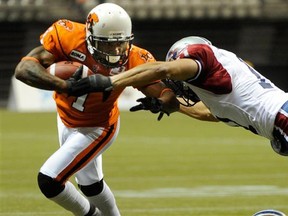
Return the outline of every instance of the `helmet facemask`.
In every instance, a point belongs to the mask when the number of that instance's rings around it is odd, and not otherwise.
[[[126,63],[128,59],[132,44],[133,35],[130,37],[117,39],[115,38],[111,39],[103,38],[96,37],[91,35],[87,38],[87,42],[90,53],[91,53],[95,60],[107,67],[119,67],[126,64]]]
[[[163,80],[162,80],[165,84],[165,85],[171,89],[172,89],[176,96],[183,99],[183,102],[179,101],[183,106],[189,107],[193,106],[198,102],[201,100],[199,98],[192,90],[184,81],[172,80],[168,78],[167,78]]]

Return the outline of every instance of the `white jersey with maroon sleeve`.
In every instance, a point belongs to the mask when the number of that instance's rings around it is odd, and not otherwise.
[[[212,114],[220,120],[232,126],[240,126],[250,130],[255,133],[272,140],[274,135],[272,135],[275,118],[282,105],[288,100],[288,94],[277,87],[268,79],[260,74],[253,68],[248,65],[234,54],[230,52],[211,45],[200,44],[191,45],[181,52],[180,58],[191,58],[197,61],[199,65],[199,71],[197,76],[191,79],[186,81],[188,85],[198,96],[201,100],[210,110]]]

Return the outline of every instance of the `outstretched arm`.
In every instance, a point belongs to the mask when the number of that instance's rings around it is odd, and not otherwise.
[[[149,62],[135,67],[123,73],[108,77],[98,74],[92,75],[82,79],[73,85],[70,93],[71,95],[80,96],[86,94],[90,92],[108,92],[111,90],[120,89],[124,88],[128,86],[133,86],[135,87],[148,85],[154,81],[163,79],[168,78],[175,80],[184,80],[195,77],[198,72],[198,65],[195,60],[189,59],[180,59],[175,61],[167,62]]]
[[[128,86],[142,86],[150,83],[154,81],[163,79],[168,78],[176,80],[185,80],[193,77],[197,74],[198,70],[198,65],[194,60],[190,59],[180,59],[175,61],[167,62],[151,62],[140,65],[129,70],[124,73],[119,74],[111,77],[111,81],[113,89],[122,88]]]

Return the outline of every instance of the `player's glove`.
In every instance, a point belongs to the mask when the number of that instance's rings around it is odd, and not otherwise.
[[[66,79],[67,89],[68,95],[70,95],[71,90],[72,92],[72,87],[77,81],[81,79],[83,71],[83,65],[81,65],[67,81]]]
[[[103,101],[105,101],[109,96],[113,87],[111,81],[110,77],[107,77],[103,75],[99,74],[95,74],[81,79],[76,82],[73,82],[71,86],[69,91],[69,95],[74,96],[81,96],[88,93],[95,92],[103,92]]]
[[[169,117],[169,113],[163,110],[163,102],[160,100],[154,97],[147,97],[143,98],[137,99],[137,102],[141,103],[131,108],[130,109],[131,112],[142,110],[148,110],[152,112],[153,113],[159,113],[159,115],[157,119],[159,121],[161,120],[164,114],[167,114]]]

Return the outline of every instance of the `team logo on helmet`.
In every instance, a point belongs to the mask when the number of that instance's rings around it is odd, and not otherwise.
[[[175,60],[179,57],[180,51],[181,51],[183,50],[178,51],[180,50],[173,49],[175,50],[170,51],[167,56],[167,61],[171,61]]]
[[[90,13],[88,16],[87,21],[87,25],[89,29],[91,29],[93,24],[97,23],[98,21],[99,23],[99,16],[98,18],[97,14],[93,13]]]

